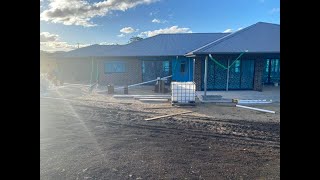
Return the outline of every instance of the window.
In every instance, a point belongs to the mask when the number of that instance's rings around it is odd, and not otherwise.
[[[264,79],[264,83],[269,84],[271,84],[275,82],[279,82],[280,80],[280,60],[278,59],[267,59],[265,62],[265,68],[263,77]]]
[[[169,61],[164,61],[163,64],[163,72],[167,72],[168,74],[169,70]]]
[[[240,72],[240,60],[236,60],[235,64],[234,68],[235,66],[235,72],[238,73]]]
[[[145,74],[145,62],[143,60],[142,65],[142,73]]]
[[[265,63],[265,72],[268,73],[269,71],[269,61],[271,60],[267,59]]]
[[[125,62],[115,61],[111,62],[105,62],[104,67],[105,74],[106,73],[121,73],[125,72]]]
[[[183,73],[185,72],[186,64],[185,62],[181,62],[180,67],[180,72]]]
[[[276,72],[280,71],[279,64],[279,60],[277,59],[275,59],[275,72]]]

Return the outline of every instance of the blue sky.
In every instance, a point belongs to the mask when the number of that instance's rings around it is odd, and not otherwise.
[[[199,33],[233,31],[243,28],[260,21],[280,24],[280,4],[279,0],[106,0],[40,0],[40,48],[47,51],[66,50],[74,49],[79,42],[81,47],[92,44],[109,44],[116,43],[123,44],[127,43],[130,37],[134,36],[149,37],[161,33],[188,33],[192,32]]]

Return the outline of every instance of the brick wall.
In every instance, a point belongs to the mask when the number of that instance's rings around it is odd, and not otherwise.
[[[263,59],[260,58],[255,60],[254,77],[254,85],[253,90],[258,91],[262,91],[263,87],[262,81],[263,75],[263,70],[264,64]]]
[[[109,60],[100,60],[99,63],[99,84],[104,85],[112,84],[115,85],[129,85],[138,83],[142,82],[142,65],[141,60],[139,60],[131,58],[127,58],[125,59],[121,59],[122,62],[125,62],[125,66],[126,72],[122,73],[111,73],[105,74],[104,65],[104,63],[108,61]]]
[[[196,57],[195,65],[194,80],[196,84],[196,91],[201,91],[201,78],[202,78],[201,74],[202,68],[202,64],[203,58],[199,57]]]
[[[62,58],[57,60],[57,64],[59,71],[58,75],[60,79],[61,79],[65,82],[70,83],[89,83],[91,79],[92,64],[92,60],[88,58],[80,58],[62,59]]]

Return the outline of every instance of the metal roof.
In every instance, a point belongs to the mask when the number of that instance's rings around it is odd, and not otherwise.
[[[100,56],[104,56],[110,51],[116,48],[118,48],[122,45],[100,45],[96,44],[94,45],[88,46],[63,53],[60,57],[85,57]]]
[[[188,53],[187,55],[196,54],[224,53],[235,53],[248,51],[248,53],[280,53],[280,25],[276,24],[267,23],[261,22],[252,25],[248,27],[230,34],[208,44],[195,50]]]
[[[75,57],[104,56],[114,56],[112,57],[121,56],[123,57],[128,56],[182,56],[187,53],[195,49],[218,39],[231,33],[179,33],[177,34],[161,34],[151,37],[135,42],[125,45],[112,46],[104,45],[95,45],[81,48],[71,51],[65,53],[63,57]]]
[[[248,53],[280,53],[280,26],[281,25],[261,22],[259,22],[243,29],[230,34],[231,33],[189,33],[167,34],[161,34],[128,44],[124,45],[94,45],[81,48],[67,52],[62,55],[64,57],[128,57],[146,56],[144,57],[155,56],[177,56],[216,53],[236,53],[248,51]]]

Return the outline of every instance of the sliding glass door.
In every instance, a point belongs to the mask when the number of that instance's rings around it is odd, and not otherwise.
[[[265,62],[264,69],[263,80],[264,84],[268,84],[279,83],[280,81],[280,59],[266,59]]]
[[[231,90],[249,90],[253,89],[254,71],[254,60],[248,60],[244,59],[246,60],[236,60],[235,62],[230,60],[229,63],[230,67],[229,68],[229,80],[227,74],[228,74],[228,70],[223,67],[228,67],[228,60],[217,60],[217,61],[220,65],[211,60],[208,60],[208,73],[207,86],[208,90],[226,90],[227,86],[227,81],[228,83],[228,89]],[[204,87],[204,83],[203,79],[204,75],[204,64],[203,62],[202,69],[202,90]]]

